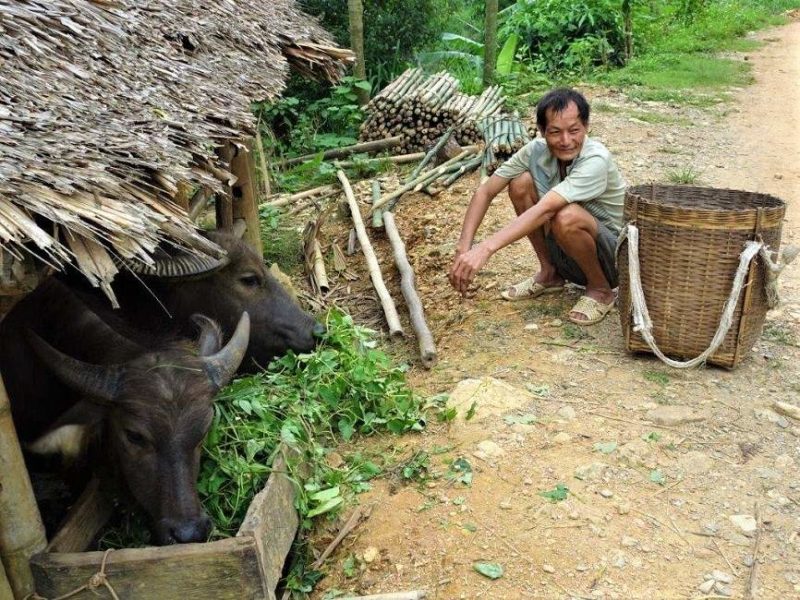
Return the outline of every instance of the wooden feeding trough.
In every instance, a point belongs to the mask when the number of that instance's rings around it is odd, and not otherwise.
[[[272,599],[299,525],[299,519],[294,506],[295,488],[287,472],[287,452],[282,448],[273,463],[272,472],[264,488],[254,499],[236,536],[212,542],[108,551],[82,552],[111,514],[111,506],[96,481],[92,481],[44,552],[34,556],[30,562],[37,594],[46,598],[62,597],[77,591],[71,598],[113,598],[112,591],[120,599],[184,600],[188,598],[206,598],[218,600]]]

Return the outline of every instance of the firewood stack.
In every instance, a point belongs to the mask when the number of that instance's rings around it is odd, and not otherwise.
[[[493,173],[498,167],[532,139],[535,135],[535,130],[531,136],[516,112],[512,114],[502,114],[492,115],[483,119],[480,124],[485,145],[483,166],[488,174]]]
[[[410,153],[425,150],[435,143],[449,127],[456,126],[455,139],[461,146],[479,143],[482,137],[478,122],[500,110],[505,100],[498,85],[488,88],[479,96],[471,96],[459,93],[459,81],[444,71],[428,77],[419,69],[415,68],[406,71],[380,92],[365,108],[367,117],[361,128],[360,140],[364,141],[377,140],[398,135],[404,136],[404,143],[396,149],[401,153]]]

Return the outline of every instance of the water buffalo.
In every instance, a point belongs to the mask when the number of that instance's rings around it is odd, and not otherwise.
[[[289,349],[299,352],[311,351],[325,328],[310,315],[303,311],[265,267],[262,259],[244,242],[232,232],[217,231],[205,233],[211,240],[227,251],[226,265],[210,273],[186,276],[178,258],[174,266],[165,260],[158,267],[157,276],[143,277],[120,276],[114,283],[121,307],[113,310],[104,296],[96,290],[88,287],[82,277],[70,278],[68,283],[88,306],[106,322],[128,338],[150,341],[154,336],[190,335],[193,329],[190,317],[196,313],[204,314],[219,323],[226,337],[231,335],[242,312],[247,311],[251,320],[250,343],[240,371],[251,372],[264,367],[276,356],[282,355]]]
[[[199,502],[196,487],[201,445],[213,418],[213,396],[236,372],[246,352],[251,320],[242,312],[226,346],[220,328],[207,317],[196,315],[194,320],[201,330],[197,342],[160,340],[144,347],[113,330],[61,281],[51,277],[13,308],[0,324],[0,369],[9,394],[13,417],[21,442],[29,451],[46,453],[56,451],[78,456],[91,439],[101,477],[111,474],[150,517],[157,544],[205,541],[211,525]]]

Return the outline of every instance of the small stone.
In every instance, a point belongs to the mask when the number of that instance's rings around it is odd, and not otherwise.
[[[626,515],[630,513],[631,507],[630,503],[624,502],[620,502],[617,506],[617,510],[618,514],[622,515]]]
[[[561,445],[561,444],[565,444],[571,441],[571,437],[568,433],[564,432],[560,432],[553,437],[553,443]]]
[[[523,481],[523,485],[528,486],[529,486],[533,485],[533,481],[530,477],[526,477]]]
[[[705,417],[694,414],[690,408],[685,406],[670,405],[660,406],[646,413],[646,417],[654,423],[664,426],[674,426],[687,423],[703,421]]]
[[[576,468],[574,474],[575,478],[585,481],[594,481],[600,479],[603,475],[608,467],[607,464],[600,462],[595,462],[584,465],[582,465]]]
[[[345,462],[341,455],[335,452],[331,452],[326,456],[326,461],[329,466],[334,469],[337,469],[342,466]]]
[[[364,562],[368,564],[373,562],[377,558],[379,554],[379,550],[374,546],[370,546],[363,551],[362,557]]]
[[[742,559],[742,561],[743,565],[749,568],[753,566],[754,562],[754,557],[750,554],[746,554]]]
[[[580,572],[584,572],[590,569],[589,568],[589,567],[583,564],[578,564],[576,567],[576,571]]]
[[[576,511],[571,511],[568,516],[569,519],[572,520],[579,520],[580,518],[580,513],[579,513]]]
[[[729,517],[730,521],[746,535],[755,533],[757,529],[757,524],[755,518],[751,515],[746,515],[732,515]]]
[[[785,470],[790,468],[794,466],[794,460],[791,456],[786,454],[782,454],[777,457],[775,461],[775,465],[777,469]]]
[[[512,507],[510,500],[503,500],[499,505],[500,508],[504,510],[510,510]]]
[[[627,561],[627,556],[622,552],[618,552],[613,559],[611,563],[613,567],[621,569],[626,565]]]
[[[576,417],[576,413],[575,409],[570,406],[565,406],[558,410],[558,416],[564,419],[569,420],[574,420]]]
[[[478,443],[477,447],[479,452],[488,457],[498,457],[504,455],[505,451],[496,443],[490,440],[485,440]]]
[[[732,596],[732,591],[730,587],[723,584],[717,581],[714,587],[714,591],[722,596],[728,597]]]
[[[621,542],[622,546],[627,547],[633,547],[638,545],[639,541],[636,539],[632,537],[628,536],[623,536]]]
[[[716,583],[713,579],[708,579],[701,584],[698,588],[701,593],[705,594],[709,594],[714,587]]]
[[[554,567],[548,564],[543,564],[542,566],[542,570],[547,573],[552,574],[556,571]]]
[[[607,489],[601,489],[599,492],[600,495],[605,498],[610,498],[614,495],[612,491]]]
[[[678,464],[684,473],[691,475],[698,475],[708,473],[713,469],[714,461],[710,456],[698,451],[690,451],[681,457]]]
[[[563,325],[563,321],[560,319],[555,319],[548,323],[549,326],[554,327],[560,327]]]
[[[726,584],[731,584],[733,581],[733,577],[726,572],[719,570],[715,570],[711,572],[711,577],[717,581]]]
[[[529,323],[524,326],[524,330],[527,331],[536,331],[539,329],[539,325],[535,323]]]

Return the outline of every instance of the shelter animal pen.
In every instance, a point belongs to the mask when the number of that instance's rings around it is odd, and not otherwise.
[[[113,278],[121,269],[152,273],[159,251],[179,252],[200,262],[221,258],[223,251],[198,233],[191,220],[215,197],[218,227],[243,219],[248,240],[260,249],[252,163],[249,149],[255,129],[250,100],[277,97],[291,67],[309,76],[337,81],[352,54],[335,46],[324,30],[290,0],[216,2],[105,0],[0,0],[0,315],[50,272],[73,265],[115,302]],[[115,551],[110,554],[83,551],[111,511],[96,487],[88,488],[54,538],[47,541],[11,419],[8,397],[0,385],[0,599],[23,598],[34,592],[46,597],[112,597],[101,576],[94,579],[97,589],[86,589],[91,576],[101,570],[120,598],[271,598],[297,527],[292,488],[286,476],[273,475],[253,505],[237,536],[212,543]]]

